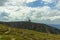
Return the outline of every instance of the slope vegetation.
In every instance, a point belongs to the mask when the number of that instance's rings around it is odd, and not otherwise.
[[[57,29],[57,28],[46,25],[47,24],[38,23],[26,22],[0,22],[0,24],[8,25],[9,26],[19,28],[32,30],[40,32],[42,32],[54,34],[60,34],[60,29]]]
[[[16,28],[3,24],[0,24],[0,40],[60,40],[60,35],[54,34],[52,34],[40,32],[35,31],[26,29]]]

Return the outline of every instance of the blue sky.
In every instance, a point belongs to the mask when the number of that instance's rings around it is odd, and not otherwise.
[[[0,21],[9,21],[7,22],[12,21],[28,21],[28,19],[31,19],[32,22],[40,23],[44,23],[55,24],[60,24],[60,20],[59,22],[60,18],[60,0],[0,0]]]
[[[27,4],[28,7],[39,7],[40,6],[41,7],[46,6],[50,6],[51,8],[55,6],[58,1],[59,0],[53,0],[53,2],[45,4],[46,3],[42,0],[36,0],[36,1],[28,3]]]

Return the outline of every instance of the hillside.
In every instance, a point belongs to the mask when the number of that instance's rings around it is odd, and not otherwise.
[[[60,29],[57,29],[57,28],[46,25],[47,24],[38,23],[26,22],[0,22],[0,24],[2,24],[7,25],[11,27],[15,27],[19,28],[32,30],[40,32],[48,33],[55,34],[60,34]]]
[[[0,40],[60,40],[60,35],[52,34],[51,34],[40,32],[35,31],[31,30],[18,28],[14,28],[10,26],[4,24],[0,24]]]

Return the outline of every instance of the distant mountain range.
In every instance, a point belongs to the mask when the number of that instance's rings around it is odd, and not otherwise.
[[[60,25],[58,24],[49,24],[47,25],[55,27],[59,29],[60,29]]]
[[[0,24],[2,24],[13,27],[21,28],[26,29],[33,30],[41,32],[49,33],[56,34],[60,34],[60,29],[58,29],[54,27],[46,25],[47,24],[38,23],[26,22],[0,22]]]

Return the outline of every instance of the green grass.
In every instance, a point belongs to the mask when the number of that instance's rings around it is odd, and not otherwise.
[[[18,28],[14,28],[4,25],[0,24],[0,40],[60,40],[60,35],[52,34],[44,33],[31,30],[23,29]]]

